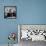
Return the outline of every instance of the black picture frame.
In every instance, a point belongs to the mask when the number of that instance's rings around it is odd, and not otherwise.
[[[4,6],[4,18],[7,19],[16,19],[17,15],[17,10],[16,6]]]

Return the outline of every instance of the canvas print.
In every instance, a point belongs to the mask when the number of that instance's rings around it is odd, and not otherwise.
[[[7,18],[5,19],[9,18],[10,19],[11,18],[12,20],[12,18],[15,19],[16,19],[16,6],[4,6],[4,18]]]
[[[20,42],[21,40],[25,40],[38,41],[46,41],[46,25],[21,25],[20,28]]]
[[[41,45],[42,46],[44,42],[45,43],[46,43],[46,25],[41,25],[37,24],[39,25],[35,24],[37,25],[33,24],[32,25],[30,24],[19,24],[18,27],[18,33],[21,34],[17,36],[19,36],[18,39],[19,37],[20,46],[38,46],[36,45],[40,46]],[[46,45],[45,45],[45,46],[46,46]]]

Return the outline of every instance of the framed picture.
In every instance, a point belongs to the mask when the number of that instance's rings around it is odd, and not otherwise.
[[[37,41],[46,41],[46,24],[21,24],[19,25],[18,26],[18,35],[19,41],[20,41],[24,40],[22,41],[26,40]],[[20,37],[19,38],[19,36],[20,36]]]
[[[7,19],[7,18],[10,19],[16,19],[16,15],[17,17],[16,13],[16,9],[17,11],[16,6],[4,6],[4,18]]]

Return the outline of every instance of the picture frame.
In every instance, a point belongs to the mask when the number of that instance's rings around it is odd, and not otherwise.
[[[19,29],[18,33],[19,37],[18,35],[19,41],[19,42],[23,40],[27,40],[25,41],[29,40],[34,41],[46,41],[46,24],[19,24],[18,27],[18,31]]]
[[[17,10],[16,6],[4,6],[4,18],[7,19],[16,19],[17,15]]]

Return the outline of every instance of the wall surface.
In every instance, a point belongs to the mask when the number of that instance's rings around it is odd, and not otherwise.
[[[0,44],[7,44],[8,43],[8,39],[7,39],[9,32],[16,32],[17,33],[18,32],[17,25],[20,24],[46,24],[46,0],[0,0]],[[17,7],[17,18],[15,19],[4,19],[4,6],[12,6],[12,5]],[[17,41],[16,40],[16,42],[17,42]]]

